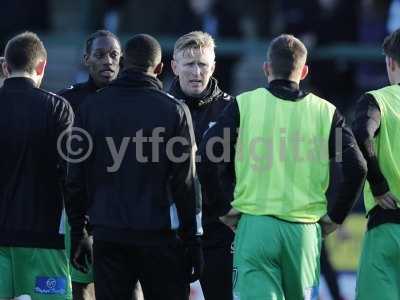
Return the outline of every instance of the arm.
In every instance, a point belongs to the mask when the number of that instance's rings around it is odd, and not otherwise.
[[[372,95],[364,94],[359,100],[356,111],[356,118],[353,127],[354,133],[360,148],[367,161],[368,169],[367,179],[370,185],[372,193],[374,196],[377,203],[384,209],[396,209],[396,201],[394,197],[390,192],[388,184],[380,169],[378,159],[373,146],[373,139],[378,134],[381,120],[381,113],[378,105]]]
[[[380,125],[381,115],[380,110],[375,100],[372,95],[365,94],[360,99],[357,105],[355,120],[353,124],[353,131],[358,144],[367,162],[368,168],[368,172],[367,179],[371,186],[372,193],[376,196],[382,195],[389,191],[389,188],[387,182],[379,168],[378,159],[373,146],[373,139],[378,134]]]
[[[196,145],[191,116],[187,106],[182,103],[178,104],[179,119],[177,128],[175,138],[179,138],[180,142],[174,143],[173,154],[175,158],[186,158],[179,161],[171,161],[171,192],[177,208],[181,224],[180,229],[183,240],[189,240],[202,234],[201,219],[201,193],[200,186],[196,172],[195,157]]]
[[[199,150],[201,161],[199,165],[199,174],[200,180],[206,191],[210,199],[218,199],[219,203],[217,203],[216,208],[220,216],[227,214],[231,207],[230,203],[233,201],[233,196],[235,185],[235,171],[234,167],[235,153],[235,148],[238,136],[238,131],[240,120],[239,108],[236,100],[233,100],[225,109],[219,117],[215,125],[208,129],[204,135],[200,145],[200,150]]]
[[[194,282],[200,278],[204,268],[204,260],[201,246],[200,237],[203,233],[201,215],[201,188],[197,177],[195,159],[196,147],[195,138],[191,116],[186,104],[178,103],[179,120],[177,129],[174,138],[179,138],[181,142],[175,143],[173,149],[174,158],[184,158],[178,162],[169,157],[171,161],[171,192],[176,205],[180,222],[180,235],[183,240],[186,249],[184,258],[186,267],[188,271],[187,277],[190,282]]]
[[[91,239],[88,234],[87,230],[88,220],[89,219],[87,215],[88,201],[84,168],[85,161],[73,156],[69,153],[66,173],[65,194],[65,206],[68,217],[68,220],[71,228],[70,232],[71,240],[71,249],[70,253],[71,257],[71,262],[75,268],[83,272],[87,272],[88,268],[88,263],[90,264],[92,260],[92,254]],[[89,145],[88,139],[80,132],[71,132],[70,139],[67,143],[70,143],[70,150],[74,151],[80,149],[81,153],[88,153]],[[78,112],[74,125],[75,128],[83,128],[81,114]],[[81,139],[76,138],[80,135]]]
[[[338,191],[334,198],[328,202],[328,213],[329,219],[338,224],[341,224],[359,197],[361,193],[367,172],[367,166],[362,154],[358,146],[354,136],[350,129],[346,124],[344,118],[337,110],[333,116],[331,131],[329,139],[329,151],[330,159],[334,161],[334,163],[340,163],[343,171],[342,179],[339,185]]]

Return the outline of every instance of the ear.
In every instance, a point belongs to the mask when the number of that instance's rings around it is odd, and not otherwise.
[[[213,74],[215,70],[216,66],[216,62],[214,60],[212,67],[211,66],[212,72],[211,74]]]
[[[161,74],[163,69],[163,63],[161,62],[155,67],[154,72],[154,74],[158,75],[157,76]]]
[[[304,80],[307,76],[309,72],[309,68],[308,65],[304,65],[301,72],[301,76],[300,80]]]
[[[8,64],[5,62],[3,62],[1,67],[2,67],[3,72],[6,78],[8,78],[9,77],[11,72],[10,71]]]
[[[400,67],[396,60],[390,57],[389,58],[389,63],[390,69],[393,73],[394,72],[400,68]]]
[[[268,78],[270,76],[271,72],[271,67],[269,63],[268,62],[264,62],[263,65],[263,71],[266,77]]]
[[[43,61],[39,61],[39,63],[37,65],[35,69],[36,75],[41,76],[43,75],[46,67],[47,61],[45,60],[41,60]]]
[[[171,61],[171,68],[175,76],[178,76],[179,75],[177,71],[178,65],[177,67],[177,63],[173,58]]]
[[[83,57],[83,63],[87,68],[89,64],[88,65],[89,55],[88,54],[84,54]]]

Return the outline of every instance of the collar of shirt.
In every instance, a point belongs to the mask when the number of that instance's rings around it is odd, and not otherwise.
[[[34,82],[31,78],[25,77],[13,77],[11,78],[7,78],[4,82],[3,87],[6,89],[11,89],[15,88],[19,89],[24,88],[31,88],[35,87],[35,83]]]
[[[137,88],[144,87],[151,88],[159,90],[162,90],[163,86],[161,81],[157,78],[149,75],[139,68],[130,68],[121,72],[119,77],[113,81],[110,85],[120,86],[135,87],[139,87]]]
[[[275,96],[283,100],[296,101],[300,100],[306,96],[306,93],[301,90],[298,83],[288,80],[281,79],[277,79],[272,81],[268,84],[267,89]]]

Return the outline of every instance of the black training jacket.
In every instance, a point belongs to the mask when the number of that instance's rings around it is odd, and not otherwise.
[[[172,85],[169,92],[174,96],[185,103],[189,108],[193,121],[197,145],[199,145],[204,134],[210,127],[214,125],[218,117],[222,112],[230,103],[233,99],[233,97],[221,91],[215,78],[211,78],[207,88],[202,94],[195,98],[186,96],[182,91],[178,79],[175,80]],[[215,194],[207,193],[203,190],[202,194],[203,204],[203,223],[205,231],[209,228],[214,227],[215,223],[219,223],[218,216],[219,207],[215,207],[222,201],[218,201],[218,196]],[[219,183],[215,182],[216,186]]]
[[[66,206],[71,228],[71,237],[80,237],[88,215],[95,239],[114,242],[144,244],[165,242],[175,235],[177,228],[184,239],[201,234],[200,209],[201,196],[194,166],[194,140],[190,114],[187,107],[162,91],[162,86],[159,80],[134,69],[129,69],[122,72],[119,78],[106,87],[91,95],[80,106],[76,118],[75,126],[84,129],[89,135],[93,143],[91,154],[88,159],[78,163],[69,163],[66,188]],[[71,145],[86,152],[91,146],[84,140]],[[173,162],[172,153],[181,160]]]
[[[63,203],[61,189],[61,182],[63,171],[60,167],[61,160],[57,149],[57,138],[73,123],[73,112],[67,101],[56,95],[35,87],[31,79],[22,77],[5,79],[4,85],[0,90],[0,129],[2,133],[0,139],[0,246],[38,247],[60,249],[64,248],[64,238],[62,232],[62,217]]]

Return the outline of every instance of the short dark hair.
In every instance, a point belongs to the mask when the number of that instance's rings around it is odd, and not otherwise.
[[[41,60],[47,60],[47,53],[45,48],[41,40],[35,33],[28,31],[17,35],[8,41],[5,50],[5,59],[12,71],[23,71],[29,73],[33,73],[40,59]]]
[[[161,62],[162,52],[161,47],[158,41],[153,37],[147,34],[137,34],[128,40],[125,45],[124,54],[124,64],[126,68],[133,67],[138,67],[143,69],[147,69],[156,65]]]
[[[93,42],[98,38],[105,37],[109,37],[115,39],[120,47],[121,49],[121,44],[119,39],[116,35],[109,31],[105,30],[97,30],[97,31],[93,33],[86,39],[85,44],[85,54],[90,54],[92,49]]]
[[[400,29],[397,29],[397,30],[393,32],[385,38],[382,47],[385,55],[390,57],[400,64]]]
[[[272,69],[273,75],[278,77],[285,78],[289,78],[293,71],[298,70],[301,66],[305,64],[307,56],[307,50],[303,43],[298,39],[292,35],[286,34],[282,34],[272,40],[269,46],[267,56],[268,63],[270,64]]]

